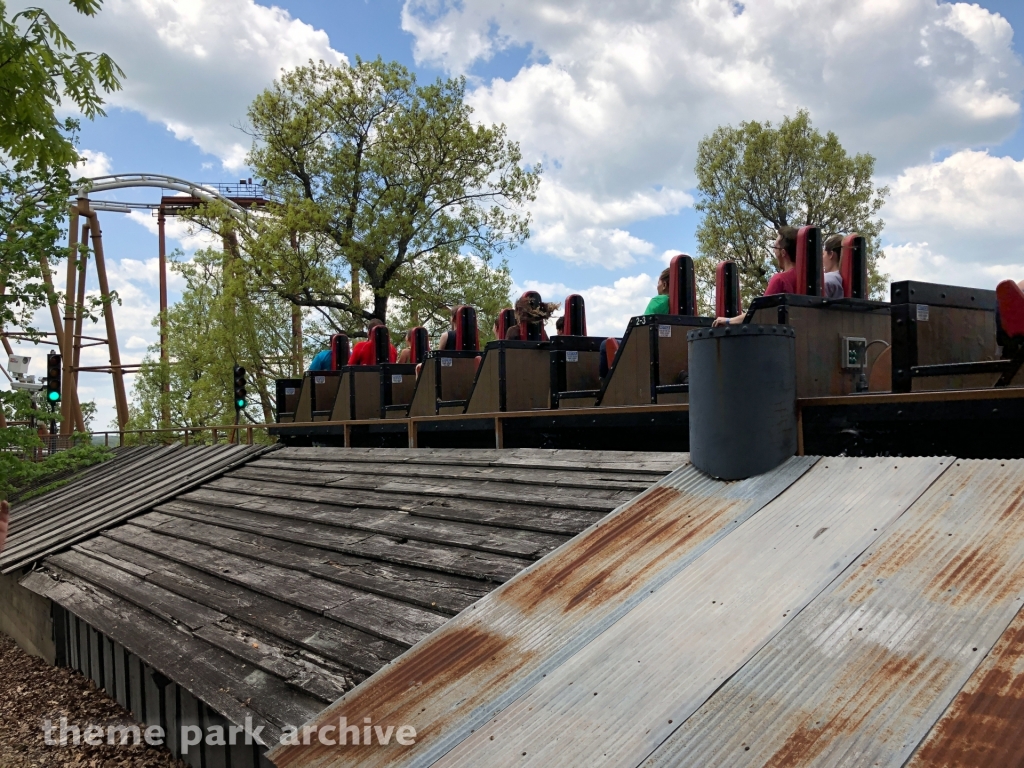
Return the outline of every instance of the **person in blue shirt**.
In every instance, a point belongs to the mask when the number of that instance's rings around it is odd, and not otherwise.
[[[308,371],[327,371],[332,370],[331,365],[331,350],[327,349],[319,352],[315,355],[309,367]]]

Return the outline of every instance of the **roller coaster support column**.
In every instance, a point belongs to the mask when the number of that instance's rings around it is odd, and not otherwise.
[[[166,242],[165,231],[165,212],[162,204],[158,212],[159,259],[160,343],[161,381],[161,428],[170,429],[170,397],[169,351],[167,345],[167,321],[168,303],[167,280]]]
[[[124,432],[128,421],[128,410],[126,393],[112,306],[103,250],[102,236],[97,214],[89,209],[88,198],[80,197],[78,203],[80,214],[88,216],[93,244],[96,267],[102,301],[113,384],[119,431]]]

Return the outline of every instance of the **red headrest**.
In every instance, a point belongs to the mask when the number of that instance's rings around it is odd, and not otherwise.
[[[845,235],[842,242],[840,272],[842,277],[845,297],[866,299],[869,295],[866,238],[855,233]]]
[[[542,323],[525,323],[520,323],[520,340],[525,341],[533,341],[548,340],[548,336]],[[530,290],[523,293],[520,299],[528,298],[531,304],[535,304],[539,305],[543,300],[539,292]]]
[[[669,278],[669,308],[670,314],[693,316],[697,315],[697,307],[696,280],[693,261],[689,255],[680,254],[671,258]]]
[[[425,327],[417,327],[410,330],[409,334],[410,352],[410,364],[422,363],[426,358],[427,353],[430,349],[429,344],[429,336]]]
[[[572,294],[565,299],[565,309],[563,331],[563,335],[572,336],[587,336],[586,326],[585,303],[583,297],[577,294]]]
[[[388,364],[390,356],[390,339],[388,331],[385,326],[374,326],[369,333],[369,340],[374,351],[375,361],[375,365]]]
[[[607,367],[609,371],[614,365],[615,358],[619,347],[619,343],[617,339],[613,338],[608,338],[605,343],[605,351]]]
[[[456,310],[455,321],[456,343],[456,350],[462,350],[475,351],[479,349],[479,338],[477,317],[475,308],[468,305],[461,305]]]
[[[332,335],[330,344],[331,354],[331,370],[338,370],[342,367],[348,364],[350,353],[350,344],[348,336],[342,333]]]
[[[504,339],[508,329],[516,324],[515,313],[514,309],[510,308],[505,308],[500,311],[497,318],[498,340]]]
[[[1011,280],[1004,280],[997,285],[996,294],[1000,325],[1005,333],[1011,337],[1024,337],[1024,293],[1017,283]]]
[[[739,266],[733,261],[723,261],[716,266],[716,286],[715,299],[716,305],[715,309],[716,317],[733,317],[739,315],[741,311],[741,306],[739,282]]]
[[[819,296],[823,295],[824,276],[822,258],[822,248],[820,228],[813,226],[802,226],[798,230],[796,257],[797,293],[802,295]]]

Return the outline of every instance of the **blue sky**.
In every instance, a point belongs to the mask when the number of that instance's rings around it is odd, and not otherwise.
[[[257,5],[251,0],[107,0],[96,19],[79,20],[60,2],[45,2],[83,48],[109,51],[126,71],[125,91],[112,98],[108,116],[82,125],[81,146],[90,156],[89,172],[158,172],[201,182],[234,181],[252,175],[240,162],[249,141],[239,129],[247,102],[283,68],[323,56],[335,62],[380,56],[409,65],[422,81],[458,73],[469,77],[471,102],[481,120],[506,123],[528,158],[546,166],[530,244],[509,256],[516,284],[540,287],[558,301],[566,290],[582,291],[588,299],[591,328],[610,333],[642,309],[667,252],[696,252],[692,168],[697,141],[717,125],[748,119],[773,119],[806,107],[818,127],[835,130],[846,147],[878,156],[878,182],[892,187],[883,239],[891,276],[990,286],[1007,273],[1024,278],[1024,226],[1018,213],[1024,198],[1024,137],[1019,114],[1024,75],[1017,29],[1024,28],[1024,3],[1001,0],[973,5],[914,0],[795,0],[782,10],[769,0],[664,3],[651,0],[522,0],[514,5],[496,0],[309,0]],[[155,221],[107,213],[101,218],[112,278],[125,303],[115,310],[123,354],[138,361],[155,337],[149,322],[156,308]],[[82,388],[101,405],[100,424],[110,420],[109,383],[93,376]],[[820,44],[801,51],[791,43],[803,30]],[[117,197],[155,202],[158,193],[146,189]],[[169,244],[189,252],[197,243],[183,236]],[[44,352],[26,349],[41,363]]]

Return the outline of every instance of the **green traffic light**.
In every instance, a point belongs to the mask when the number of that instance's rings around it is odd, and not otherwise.
[[[241,409],[245,407],[246,403],[246,401],[242,399],[239,399],[236,403],[236,407]]]
[[[60,393],[52,391],[48,393],[48,398],[50,402],[55,402],[60,400]]]

